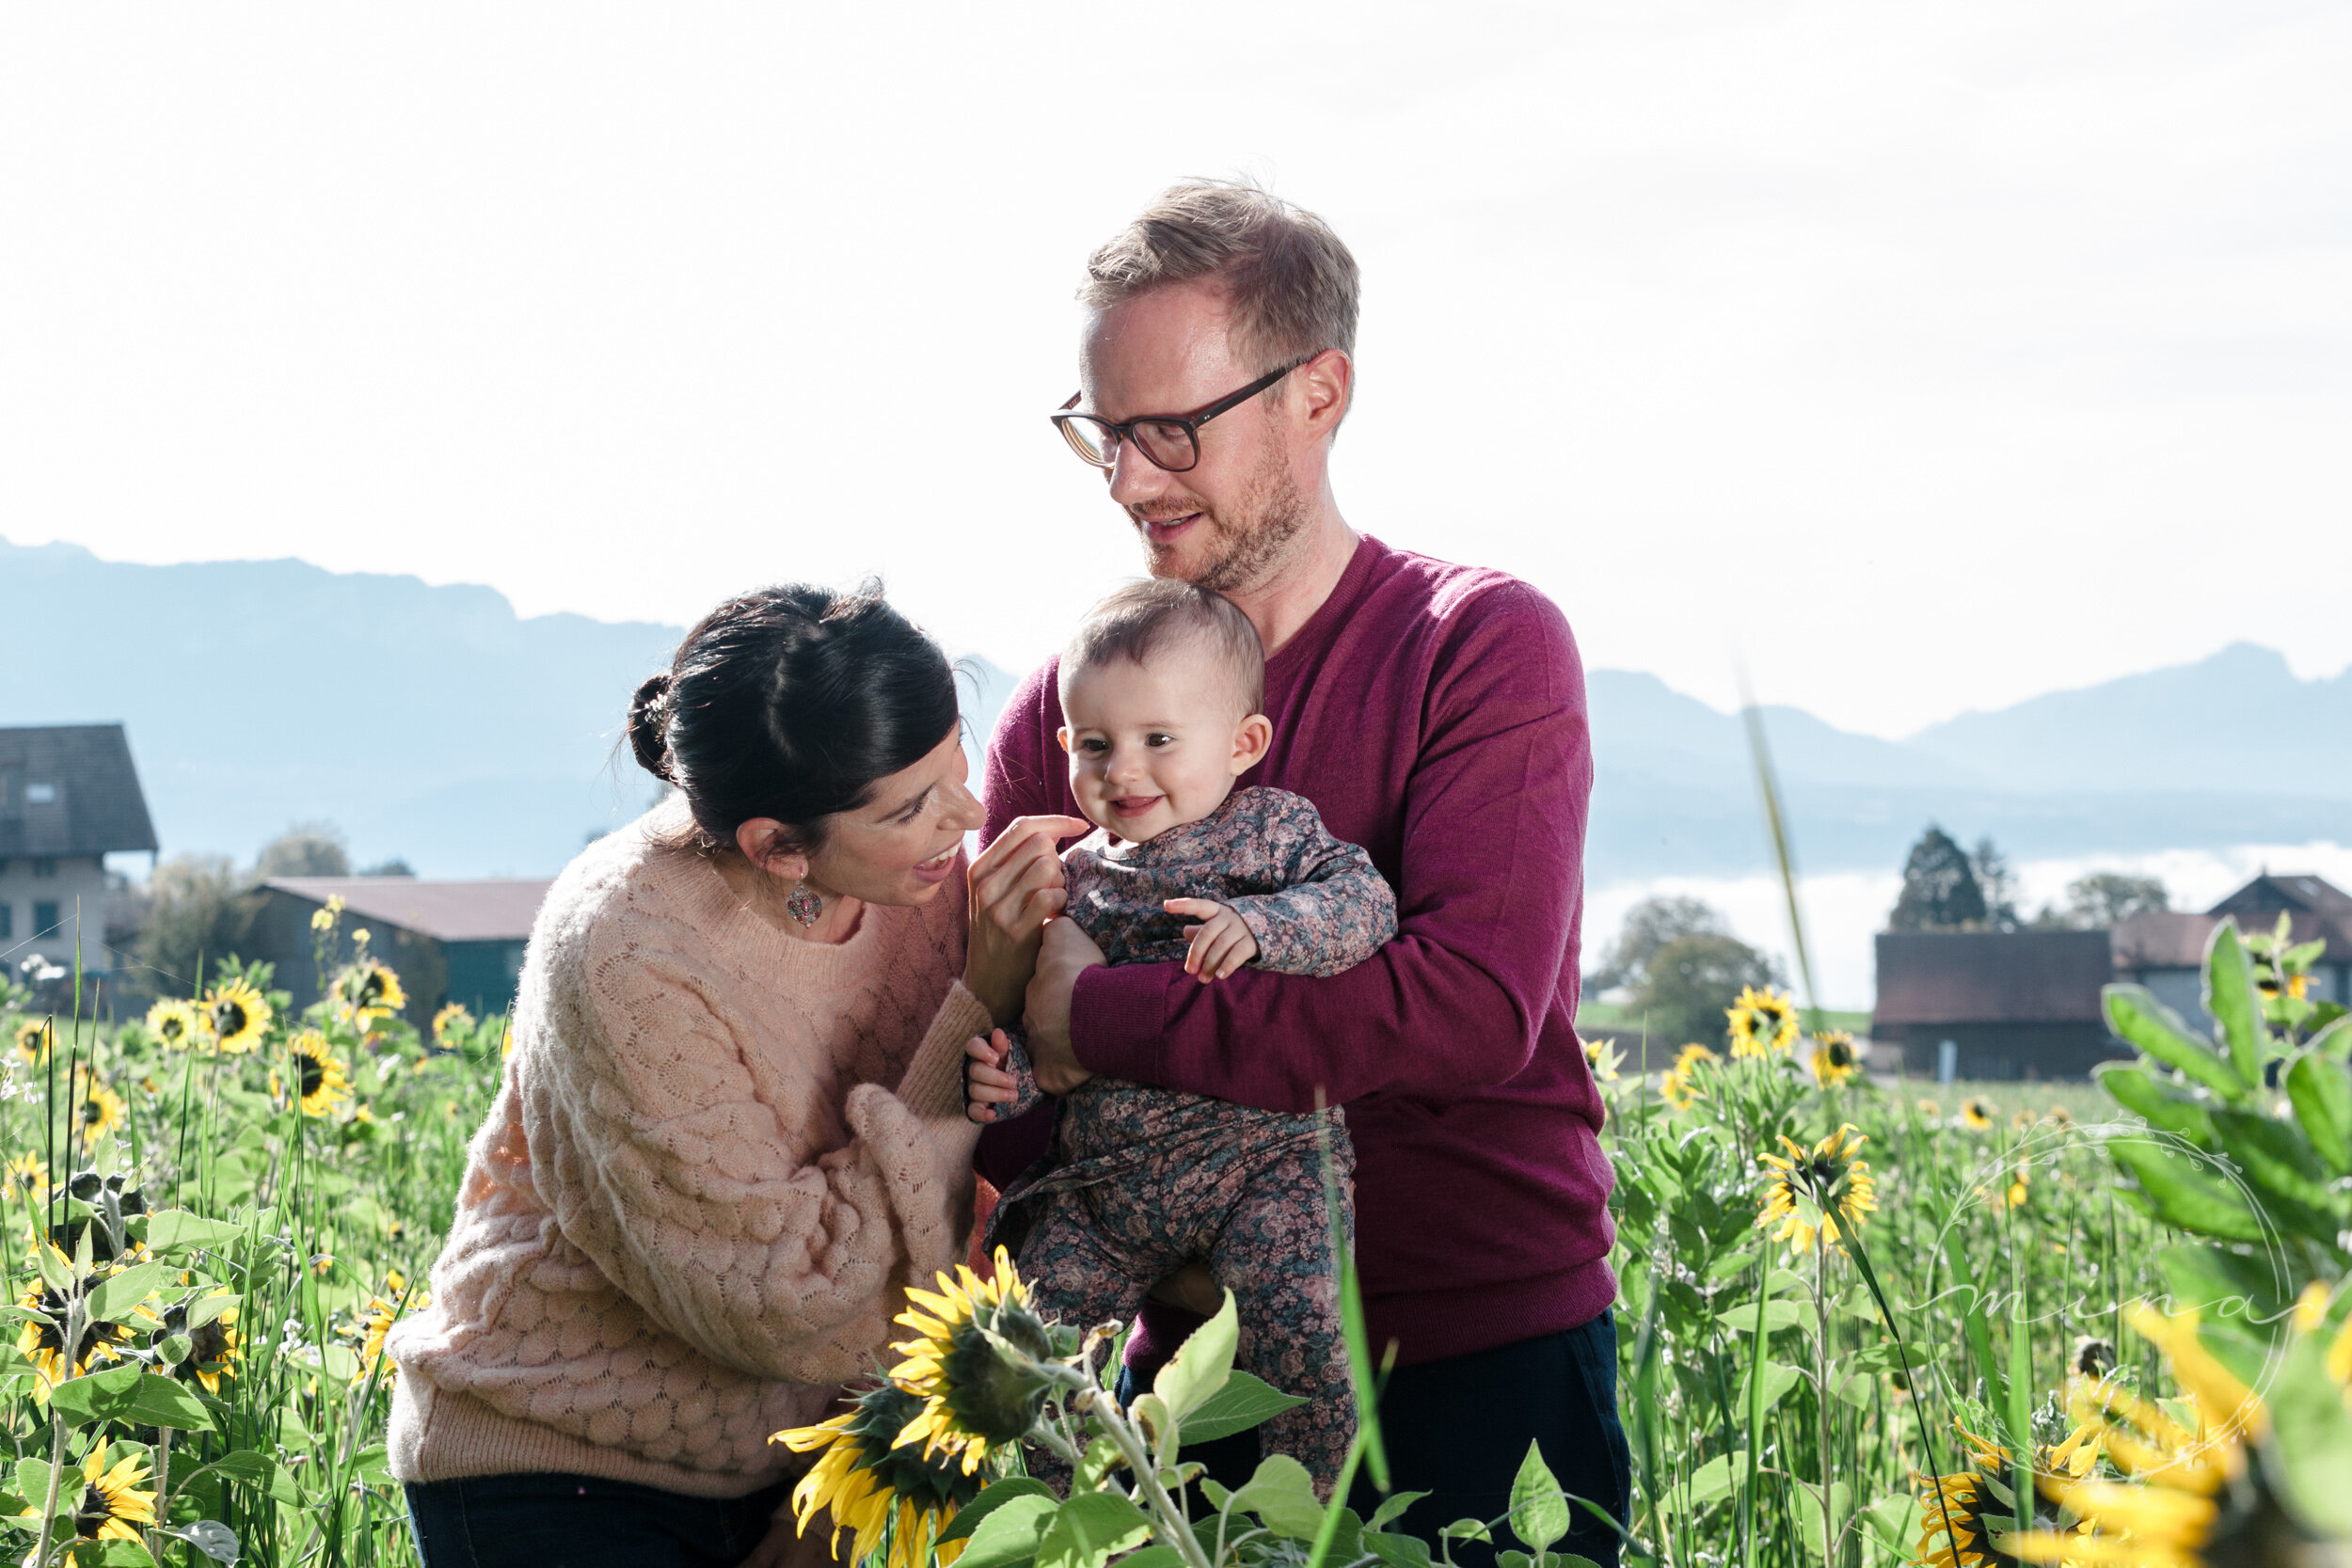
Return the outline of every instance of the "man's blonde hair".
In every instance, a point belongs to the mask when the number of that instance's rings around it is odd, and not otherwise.
[[[1212,279],[1228,294],[1236,354],[1258,361],[1264,371],[1332,348],[1353,355],[1359,294],[1359,269],[1348,249],[1324,219],[1246,181],[1197,180],[1173,185],[1089,257],[1079,298],[1089,309],[1104,310],[1163,285]]]

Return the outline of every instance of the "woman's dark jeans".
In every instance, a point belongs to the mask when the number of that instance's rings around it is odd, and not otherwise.
[[[640,1485],[573,1474],[512,1474],[406,1485],[411,1523],[424,1568],[735,1568],[761,1543],[788,1493],[788,1482],[732,1501],[693,1497]]]

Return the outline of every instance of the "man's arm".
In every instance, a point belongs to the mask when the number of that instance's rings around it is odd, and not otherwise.
[[[1207,988],[1168,964],[1088,968],[1074,981],[1069,1031],[1078,1062],[1090,1071],[1293,1112],[1313,1108],[1318,1088],[1333,1103],[1389,1089],[1437,1094],[1509,1080],[1529,1061],[1581,911],[1582,851],[1592,772],[1581,666],[1565,620],[1546,597],[1522,583],[1502,583],[1464,609],[1432,671],[1422,746],[1406,787],[1396,935],[1372,960],[1333,977],[1314,979],[1248,969]]]

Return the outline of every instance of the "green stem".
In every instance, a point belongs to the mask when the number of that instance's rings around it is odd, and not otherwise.
[[[1830,1244],[1825,1237],[1817,1237],[1816,1263],[1813,1296],[1816,1308],[1815,1335],[1817,1368],[1817,1439],[1819,1446],[1820,1503],[1824,1528],[1825,1568],[1836,1568],[1836,1547],[1840,1526],[1833,1508],[1829,1404],[1829,1365],[1825,1283]]]

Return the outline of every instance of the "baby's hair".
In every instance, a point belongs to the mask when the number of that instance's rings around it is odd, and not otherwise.
[[[1261,639],[1245,611],[1218,593],[1179,579],[1153,578],[1129,583],[1089,610],[1062,654],[1058,679],[1064,690],[1077,673],[1122,658],[1142,666],[1156,653],[1185,638],[1202,641],[1226,670],[1244,703],[1242,714],[1257,713],[1263,702],[1264,658]]]

